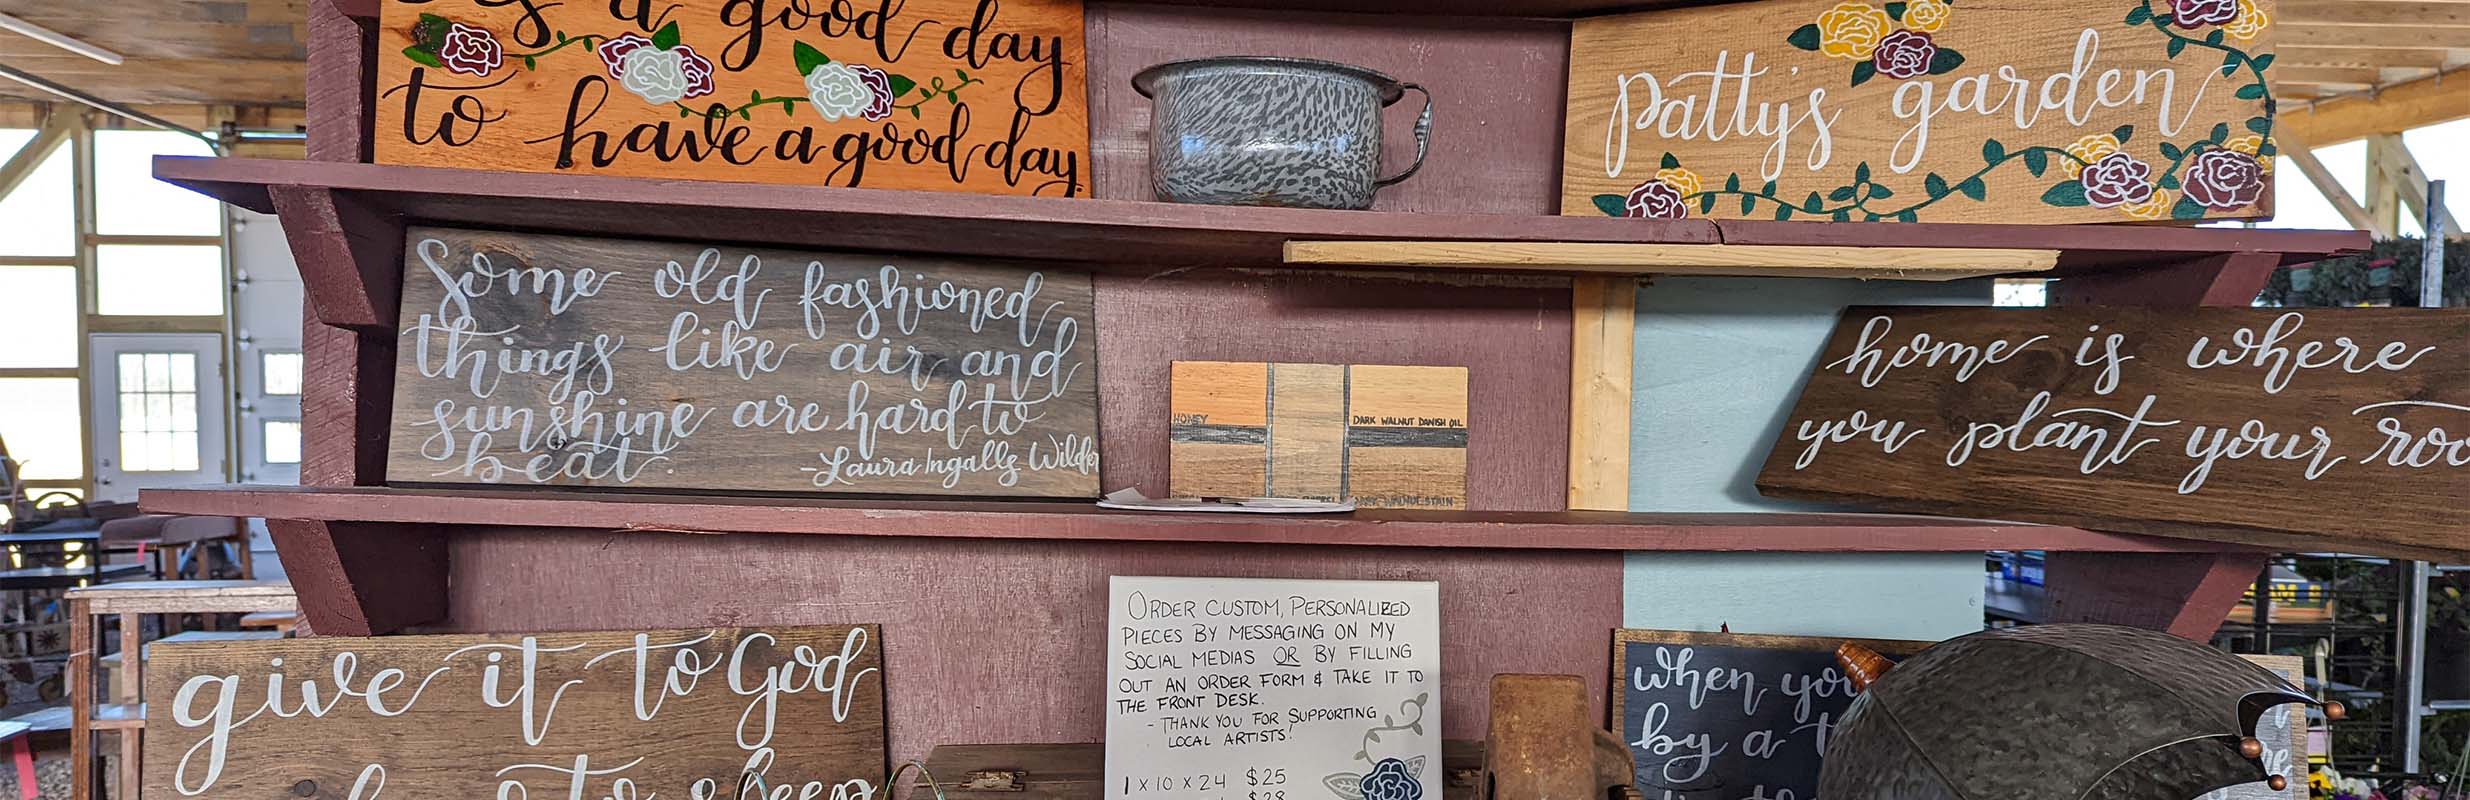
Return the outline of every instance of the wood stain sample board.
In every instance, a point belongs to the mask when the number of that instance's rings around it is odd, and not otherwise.
[[[1852,307],[1845,311],[1756,481],[1764,495],[1862,504],[1886,510],[2020,520],[2280,547],[2453,561],[2470,549],[2470,375],[2470,311],[2450,309],[2045,308]]]
[[[150,712],[144,743],[145,794],[162,798],[395,798],[411,800],[487,797],[737,797],[743,785],[764,787],[746,796],[871,797],[888,776],[880,629],[863,626],[591,632],[506,636],[460,635],[308,638],[271,641],[155,645],[149,648],[145,690]]]
[[[574,237],[417,227],[407,233],[388,482],[688,490],[1086,498],[1098,495],[1096,335],[1088,274],[975,260]]]
[[[1583,18],[1573,25],[1561,211],[1570,215],[1781,220],[2073,223],[2269,217],[2276,108],[2267,96],[2276,9],[2273,0],[1766,0]]]
[[[1333,500],[1353,498],[1360,508],[1466,508],[1467,369],[1456,367],[1177,361],[1171,366],[1171,492],[1178,496],[1234,497],[1267,496]]]

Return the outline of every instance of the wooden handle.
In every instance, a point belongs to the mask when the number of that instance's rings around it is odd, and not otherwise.
[[[1856,692],[1863,690],[1889,671],[1894,665],[1880,654],[1852,642],[1845,642],[1837,648],[1836,659]]]

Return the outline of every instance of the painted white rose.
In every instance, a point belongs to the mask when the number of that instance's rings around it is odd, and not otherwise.
[[[875,95],[859,72],[845,64],[835,62],[818,66],[806,76],[805,82],[809,101],[827,122],[862,116],[873,103]]]
[[[677,50],[661,50],[655,47],[638,47],[625,53],[620,62],[621,85],[652,105],[667,105],[678,101],[688,92],[690,82],[684,70],[683,53]]]

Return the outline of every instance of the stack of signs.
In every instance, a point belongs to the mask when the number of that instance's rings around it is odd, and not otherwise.
[[[920,0],[872,5],[689,0],[665,3],[549,3],[494,0],[387,0],[380,6],[373,148],[375,162],[484,169],[1055,196],[1086,196],[1090,189],[1082,7],[1078,0]]]
[[[2452,561],[2470,553],[2470,434],[2470,311],[2408,309],[2248,309],[1855,307],[1846,311],[1758,478],[1763,494],[1854,503],[1894,510],[2035,521],[2257,544],[2293,550],[2323,550]]]
[[[388,476],[391,482],[840,493],[1095,497],[1098,493],[1094,316],[1089,275],[952,259],[797,252],[746,247],[414,228],[407,238]]]
[[[1437,583],[1197,578],[1115,577],[1110,586],[1105,796],[1110,800],[1175,797],[1271,800],[1411,800],[1441,796],[1438,591]]]
[[[541,634],[532,636],[401,636],[150,645],[148,649],[143,767],[146,796],[173,798],[587,797],[872,797],[887,789],[883,659],[876,626]]]
[[[1629,744],[1636,764],[1635,785],[1648,800],[1780,800],[1813,797],[1830,733],[1857,694],[1836,664],[1834,652],[1844,639],[1623,629],[1615,631],[1613,711],[1617,736]],[[1860,640],[1861,645],[1893,658],[1912,654],[1928,643]]]
[[[2275,107],[2268,97],[2274,0],[2008,0],[1770,0],[1580,19],[1573,29],[1561,213],[1674,219],[1694,217],[1788,220],[2062,223],[2269,217]]]
[[[1172,364],[1171,492],[1180,497],[1280,497],[1336,501],[1351,498],[1359,508],[1465,509],[1468,370],[1457,367],[1177,361]]]

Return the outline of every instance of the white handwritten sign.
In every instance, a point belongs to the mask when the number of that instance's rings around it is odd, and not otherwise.
[[[879,631],[870,625],[771,629],[715,629],[493,636],[404,636],[158,645],[150,648],[146,673],[149,717],[143,752],[146,795],[161,798],[317,797],[374,800],[558,797],[625,800],[795,797],[810,800],[873,800],[887,775]]]
[[[2400,309],[2228,309],[2066,308],[2060,309],[1848,308],[1757,482],[1766,494],[1854,501],[1891,509],[2016,519],[2405,557],[2470,552],[2470,415],[2470,311]]]
[[[388,478],[393,482],[777,491],[1091,497],[1097,494],[1095,329],[1088,275],[905,256],[804,253],[754,248],[413,228],[407,237]]]
[[[1114,577],[1109,591],[1106,795],[1109,800],[1164,798],[1179,800],[1413,800],[1441,796],[1438,585],[1426,582]]]
[[[1808,800],[1813,797],[1829,736],[1857,693],[1836,664],[1834,650],[1844,639],[1622,629],[1615,632],[1614,711],[1616,734],[1629,744],[1636,763],[1635,784],[1648,800]],[[1910,655],[1925,643],[1861,641],[1881,654]]]

